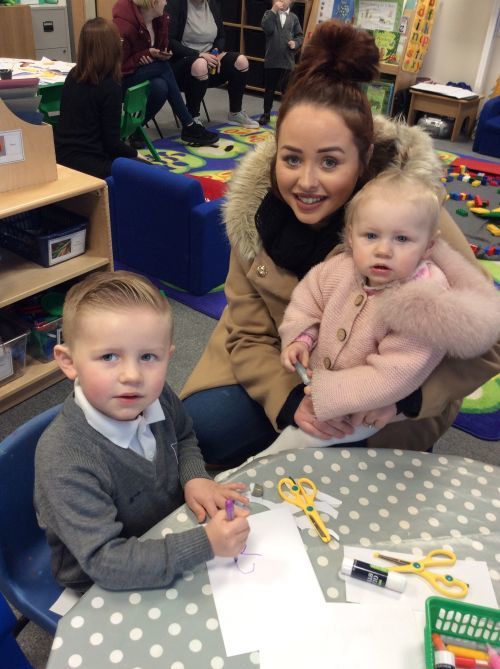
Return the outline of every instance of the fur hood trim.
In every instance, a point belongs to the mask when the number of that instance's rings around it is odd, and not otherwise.
[[[236,247],[244,259],[251,261],[260,250],[261,246],[260,239],[255,226],[255,214],[270,185],[270,163],[276,151],[276,144],[274,135],[244,157],[233,174],[223,207],[223,211],[227,234],[232,246]],[[381,171],[390,167],[398,167],[411,177],[422,180],[435,188],[442,173],[441,163],[433,147],[431,138],[417,126],[410,127],[401,122],[393,121],[381,116],[374,116],[375,140],[373,160],[375,165],[380,164]],[[384,163],[385,150],[391,145],[395,147],[395,155],[392,161]]]
[[[410,282],[392,290],[388,290],[381,294],[378,304],[382,320],[390,329],[403,335],[419,336],[431,346],[445,350],[448,355],[456,358],[469,359],[482,354],[496,343],[500,335],[500,295],[495,289],[493,283],[488,281],[481,272],[443,241],[438,241],[435,246],[431,258],[445,274],[450,285],[450,289],[440,287],[433,282],[420,281]]]

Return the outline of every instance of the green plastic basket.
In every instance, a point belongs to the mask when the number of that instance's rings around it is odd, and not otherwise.
[[[434,649],[431,636],[433,632],[463,640],[474,641],[480,643],[489,644],[494,647],[500,646],[500,610],[479,606],[441,597],[429,597],[426,602],[425,651],[426,669],[434,669]]]

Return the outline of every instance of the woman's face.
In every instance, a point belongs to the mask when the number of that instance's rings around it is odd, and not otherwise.
[[[298,220],[313,227],[322,227],[330,216],[348,201],[363,170],[363,166],[351,132],[340,115],[324,107],[319,107],[306,104],[299,104],[290,110],[281,125],[278,139],[276,169],[276,181],[283,200],[290,206]]]

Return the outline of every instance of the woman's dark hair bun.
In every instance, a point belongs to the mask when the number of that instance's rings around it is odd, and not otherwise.
[[[303,50],[302,57],[297,68],[302,76],[312,77],[316,74],[321,75],[344,82],[369,82],[378,76],[379,51],[371,34],[346,23],[335,20],[329,20],[318,25],[309,41]]]

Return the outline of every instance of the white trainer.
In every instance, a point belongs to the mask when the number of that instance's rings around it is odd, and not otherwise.
[[[249,117],[245,110],[242,109],[241,111],[235,113],[229,112],[228,116],[228,120],[230,124],[239,126],[251,129],[260,127],[258,122]]]

